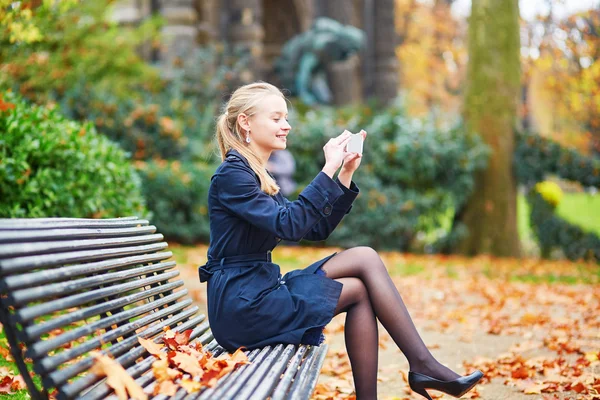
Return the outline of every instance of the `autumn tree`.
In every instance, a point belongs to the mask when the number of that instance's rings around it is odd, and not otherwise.
[[[451,14],[451,5],[456,0],[436,0],[432,2],[423,2],[415,0],[396,0],[396,13],[395,20],[398,43],[396,52],[400,65],[400,78],[401,86],[408,94],[408,110],[411,115],[429,115],[438,124],[449,123],[448,116],[459,114],[466,59],[466,49],[464,45],[465,22]]]
[[[600,93],[597,82],[600,82],[600,10],[594,9],[580,12],[561,19],[555,17],[551,6],[549,14],[539,16],[524,26],[526,55],[522,61],[528,76],[526,82],[529,86],[532,108],[529,113],[536,125],[532,127],[541,134],[549,136],[563,144],[576,147],[585,152],[591,150],[600,154]]]
[[[475,190],[457,217],[468,229],[468,234],[459,244],[457,250],[466,255],[485,253],[500,256],[519,256],[520,248],[516,219],[516,182],[512,166],[514,146],[514,130],[516,125],[520,91],[520,49],[518,0],[497,1],[493,0],[473,0],[469,23],[468,40],[469,58],[467,68],[467,78],[463,112],[468,134],[481,136],[491,149],[487,168],[475,174]]]

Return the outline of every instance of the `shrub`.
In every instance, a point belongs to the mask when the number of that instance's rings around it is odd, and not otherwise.
[[[135,215],[142,217],[146,216],[145,204],[141,192],[139,178],[130,164],[127,155],[119,146],[97,132],[91,123],[80,123],[66,119],[55,109],[33,106],[8,91],[0,102],[0,198],[0,217],[72,217],[93,218]]]
[[[172,69],[174,76],[171,80],[162,82],[159,90],[155,91],[139,90],[131,92],[129,97],[123,98],[106,91],[95,90],[84,80],[73,82],[58,101],[67,116],[76,120],[89,119],[95,123],[98,131],[117,141],[138,160],[148,160],[157,158],[209,162],[214,160],[216,145],[212,140],[215,129],[215,118],[222,92],[231,85],[234,79],[247,64],[247,56],[239,51],[225,47],[210,46],[195,50],[181,68]]]
[[[582,258],[594,260],[600,260],[600,238],[596,235],[566,221],[554,213],[562,194],[559,187],[554,187],[548,182],[543,182],[547,175],[551,174],[561,178],[579,183],[584,186],[600,188],[600,160],[582,155],[573,149],[565,148],[554,141],[529,132],[518,132],[514,163],[516,174],[520,183],[524,184],[528,193],[527,197],[531,211],[530,218],[530,224],[540,246],[543,257],[549,257],[552,248],[560,248],[566,257],[572,260]]]
[[[530,222],[533,231],[540,245],[541,253],[544,258],[548,258],[552,249],[557,248],[561,249],[564,254],[568,259],[573,260],[585,259],[595,261],[600,261],[600,238],[596,235],[566,221],[555,214],[555,207],[544,199],[540,193],[532,189],[528,195],[528,201],[531,209]]]
[[[514,161],[514,165],[517,177],[520,183],[529,186],[545,180],[548,174],[552,174],[564,179],[581,183],[582,186],[600,188],[600,159],[584,156],[574,149],[562,147],[559,143],[529,132],[518,132]]]
[[[144,195],[153,214],[153,224],[157,226],[158,230],[170,239],[183,243],[190,244],[198,242],[208,242],[210,233],[208,215],[208,190],[210,183],[210,179],[216,168],[216,165],[186,162],[157,160],[146,163],[137,161],[136,165],[142,177]]]

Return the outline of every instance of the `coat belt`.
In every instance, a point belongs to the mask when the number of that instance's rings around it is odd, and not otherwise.
[[[268,262],[272,262],[271,250],[265,252],[224,257],[220,259],[212,260],[203,265],[198,268],[201,283],[207,281],[212,276],[215,271],[228,268],[240,267],[244,263],[260,261]]]

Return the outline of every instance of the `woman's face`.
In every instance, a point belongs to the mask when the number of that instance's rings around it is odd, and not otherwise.
[[[250,146],[264,154],[269,153],[274,150],[286,149],[286,144],[287,136],[291,128],[287,120],[288,114],[286,101],[282,97],[275,95],[267,95],[259,104],[256,111],[248,120],[248,126],[250,129],[250,137],[251,141]]]

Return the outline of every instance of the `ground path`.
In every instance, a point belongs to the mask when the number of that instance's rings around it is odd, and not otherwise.
[[[381,253],[384,260],[425,342],[438,360],[460,373],[466,373],[477,367],[486,374],[485,382],[470,394],[471,398],[496,399],[600,399],[600,300],[599,269],[598,265],[526,260],[464,259],[453,257],[403,255],[398,253]],[[327,326],[326,337],[330,349],[313,399],[352,399],[352,378],[344,346],[343,328],[344,316],[340,314]],[[419,399],[423,397],[411,393],[405,380],[408,364],[385,330],[380,328],[379,399]],[[205,313],[205,285],[198,283],[196,266],[205,262],[206,247],[175,248],[176,259],[191,296]],[[285,270],[303,267],[340,249],[277,247],[273,259]],[[432,390],[431,397],[450,398]]]

